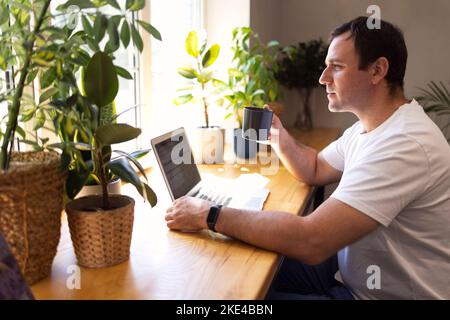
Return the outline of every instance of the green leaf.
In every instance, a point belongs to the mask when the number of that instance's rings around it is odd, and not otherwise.
[[[180,67],[182,68],[178,68],[177,72],[182,76],[189,79],[193,79],[197,77],[197,73],[195,69],[186,67]]]
[[[54,95],[59,92],[58,88],[50,88],[41,94],[39,100],[39,104],[40,104],[47,100]]]
[[[129,154],[125,152],[118,150],[114,150],[113,152],[117,153],[122,156],[126,158],[130,161],[137,167],[140,172],[144,177],[147,181],[147,177],[144,169],[137,159],[134,158]]]
[[[34,69],[28,74],[27,78],[26,83],[31,83],[35,79],[37,74],[39,70],[37,67],[36,69]]]
[[[118,79],[116,71],[111,59],[108,55],[100,51],[98,51],[90,60],[86,69],[83,81],[84,82],[83,86],[85,89],[88,99],[99,107],[105,106],[114,100],[118,91]]]
[[[26,134],[24,130],[19,126],[17,126],[16,129],[17,134],[18,134],[23,138],[21,139],[25,139],[26,138]]]
[[[126,124],[105,124],[105,125],[98,127],[95,136],[96,140],[100,142],[103,145],[108,145],[125,142],[134,139],[140,135],[141,131],[140,129],[131,126]]]
[[[49,68],[45,73],[41,75],[40,79],[40,83],[41,89],[44,89],[51,85],[56,78],[56,69],[52,67],[53,68]]]
[[[133,78],[131,74],[125,69],[121,67],[116,65],[115,67],[117,74],[123,78],[130,80],[134,79]]]
[[[203,57],[202,62],[203,67],[205,67],[205,68],[210,66],[215,62],[218,57],[220,51],[220,47],[218,44],[214,44],[216,45],[211,46],[209,50],[207,51]]]
[[[233,68],[229,68],[228,71],[229,76],[232,77],[236,78],[237,79],[242,79],[240,78],[244,77],[244,73],[241,71],[237,69]]]
[[[178,97],[173,100],[173,103],[176,105],[180,105],[185,104],[194,99],[192,94],[187,94]]]
[[[94,37],[97,44],[102,40],[105,34],[107,26],[108,26],[108,21],[106,17],[105,16],[98,12],[94,22]]]
[[[187,53],[195,58],[199,55],[198,40],[197,32],[195,31],[190,31],[186,39],[185,44],[186,51]]]
[[[149,33],[156,39],[162,41],[161,35],[159,31],[150,24],[146,22],[141,20],[137,20],[138,23]]]
[[[120,37],[125,48],[127,48],[129,44],[130,40],[130,31],[128,23],[124,18],[122,25],[120,36]]]
[[[73,143],[72,143],[75,148],[82,151],[90,151],[92,150],[92,146],[88,144],[79,142],[75,142]]]
[[[132,11],[137,11],[143,9],[145,6],[145,0],[127,0],[126,5],[126,9]]]
[[[35,151],[40,151],[44,149],[35,141],[29,140],[23,139],[25,140],[20,140],[21,143],[24,143],[32,146]]]
[[[132,152],[130,155],[131,156],[136,159],[139,159],[143,157],[148,154],[151,150],[152,149],[143,149],[145,150],[140,150]]]
[[[271,89],[270,88],[268,93],[269,99],[269,101],[274,102],[277,98],[277,94],[275,90]]]
[[[150,187],[146,184],[141,181],[139,177],[134,170],[130,163],[124,158],[119,158],[108,163],[107,166],[115,175],[124,181],[133,184],[141,195],[150,202],[151,206],[155,206],[157,203],[157,199],[156,195]]]
[[[119,34],[117,30],[118,30],[118,25],[114,22],[113,18],[108,20],[108,24],[107,31],[109,36],[109,40],[107,44],[107,49],[106,51],[110,52],[114,52],[119,48],[120,44]]]
[[[213,73],[211,71],[203,70],[197,77],[198,81],[201,83],[206,83],[212,79]]]
[[[45,145],[49,140],[49,138],[48,137],[44,137],[43,139],[43,137],[39,137],[39,141],[40,140],[42,145],[45,146]]]
[[[26,122],[32,119],[34,115],[35,111],[35,109],[34,107],[25,110],[21,112],[21,117],[20,121],[22,122]]]
[[[132,24],[130,25],[131,29],[131,35],[133,42],[136,46],[140,53],[143,49],[143,42],[141,37],[137,29],[134,24]]]
[[[148,184],[144,183],[144,187],[146,195],[145,196],[142,194],[145,199],[149,201],[149,202],[152,207],[156,206],[157,202],[157,197],[154,191],[150,188]]]
[[[85,15],[82,15],[81,19],[83,28],[86,33],[91,37],[94,37],[94,30],[91,24],[88,19]]]
[[[115,8],[119,10],[121,10],[120,6],[119,5],[116,0],[106,0],[108,4]]]
[[[91,172],[91,170],[88,165],[87,167],[80,165],[73,170],[69,170],[66,182],[66,193],[69,198],[72,199],[78,194],[81,189],[86,183]],[[70,154],[66,154],[64,158],[64,151],[62,155],[62,160],[66,158],[70,159]]]
[[[0,25],[2,25],[9,20],[9,11],[7,10],[0,10]]]
[[[228,86],[224,81],[217,79],[212,79],[212,82],[213,86],[223,91],[224,89],[225,91],[228,87]]]
[[[279,42],[275,40],[271,40],[273,41],[269,41],[267,44],[267,48],[269,48],[279,46]]]
[[[45,114],[43,110],[39,109],[37,113],[36,112],[35,123],[33,129],[35,131],[43,127],[46,119]]]
[[[91,50],[95,52],[100,51],[100,49],[98,45],[93,38],[88,37],[85,39],[87,44]]]
[[[252,98],[258,95],[265,95],[265,93],[263,89],[259,89],[257,90],[251,94],[251,96]]]

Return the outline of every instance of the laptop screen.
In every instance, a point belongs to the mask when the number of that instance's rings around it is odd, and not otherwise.
[[[187,194],[201,179],[185,134],[184,130],[176,130],[170,134],[164,135],[165,138],[158,142],[153,144],[154,151],[166,181],[174,199],[176,199]]]

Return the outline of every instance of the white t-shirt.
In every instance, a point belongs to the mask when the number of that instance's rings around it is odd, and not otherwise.
[[[450,147],[437,126],[431,121],[417,102],[413,101],[398,108],[393,115],[371,132],[365,133],[363,126],[359,121],[344,132],[343,136],[322,150],[322,157],[333,167],[343,172],[340,184],[331,196],[362,212],[381,224],[377,229],[365,237],[339,251],[338,258],[341,278],[357,299],[450,299]]]

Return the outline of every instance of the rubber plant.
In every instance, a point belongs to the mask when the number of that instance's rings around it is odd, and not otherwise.
[[[81,97],[95,111],[93,116],[89,121],[85,122],[83,126],[88,137],[89,143],[80,143],[79,147],[91,153],[91,159],[81,165],[86,165],[88,169],[89,175],[95,177],[102,187],[103,202],[101,207],[105,210],[109,209],[109,205],[107,185],[110,182],[108,177],[116,176],[126,182],[133,184],[141,195],[150,202],[151,206],[155,206],[157,202],[157,198],[153,190],[149,187],[147,183],[143,182],[135,171],[133,165],[137,168],[144,178],[147,179],[144,169],[139,163],[136,158],[137,154],[130,154],[126,152],[118,150],[112,150],[112,145],[128,141],[136,138],[140,135],[141,130],[124,123],[115,123],[114,119],[111,121],[104,121],[103,113],[103,109],[108,107],[114,100],[118,91],[118,78],[117,73],[111,58],[105,52],[99,51],[93,55],[88,64],[83,79],[86,95]],[[85,161],[81,158],[76,158],[76,161]]]

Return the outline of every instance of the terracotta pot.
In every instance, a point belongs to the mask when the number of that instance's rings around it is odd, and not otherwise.
[[[79,265],[91,268],[97,268],[113,266],[129,259],[134,216],[134,200],[128,196],[120,195],[111,195],[109,198],[112,209],[108,210],[99,209],[102,203],[102,196],[88,196],[73,200],[66,205],[66,211],[68,219],[70,233],[76,256]]]

